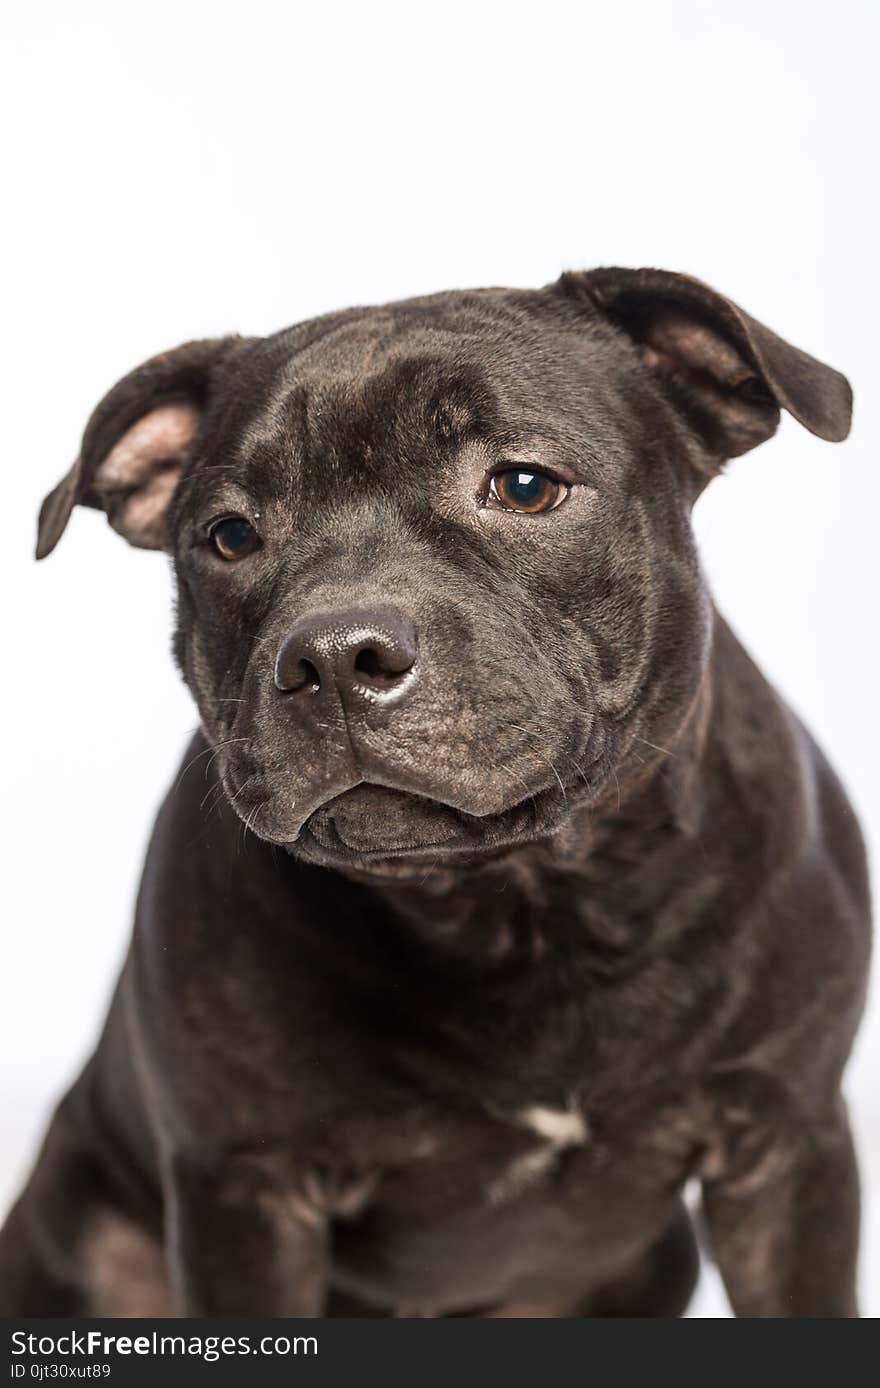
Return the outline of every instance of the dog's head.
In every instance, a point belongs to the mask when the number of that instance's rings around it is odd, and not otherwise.
[[[88,423],[79,459],[40,511],[38,556],[53,549],[76,503],[101,508],[130,543],[172,552],[179,586],[177,651],[235,809],[256,834],[321,862],[365,866],[483,852],[554,832],[575,806],[598,799],[648,747],[669,747],[693,708],[708,658],[711,613],[690,535],[691,503],[723,462],[770,437],[783,406],[816,435],[838,441],[849,431],[850,391],[844,377],[782,341],[704,284],[666,271],[609,269],[569,275],[545,290],[461,292],[328,316],[265,339],[230,338],[186,344],[143,365],[111,389]]]

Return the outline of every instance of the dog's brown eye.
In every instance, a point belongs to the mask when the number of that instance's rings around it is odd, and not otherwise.
[[[209,537],[215,551],[225,560],[229,561],[241,559],[254,552],[260,546],[261,541],[257,533],[248,521],[241,517],[229,516],[216,521],[209,530]]]
[[[569,489],[565,484],[542,472],[518,468],[511,468],[494,474],[491,480],[488,501],[505,510],[535,514],[552,510],[567,497]]]

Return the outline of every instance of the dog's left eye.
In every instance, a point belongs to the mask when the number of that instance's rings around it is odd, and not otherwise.
[[[209,539],[216,553],[226,561],[238,560],[254,552],[261,544],[260,538],[251,524],[244,517],[228,516],[215,521],[209,528]]]
[[[487,504],[506,510],[531,514],[536,514],[553,510],[565,500],[569,492],[568,486],[546,473],[520,468],[512,468],[496,472],[491,479],[487,500]]]

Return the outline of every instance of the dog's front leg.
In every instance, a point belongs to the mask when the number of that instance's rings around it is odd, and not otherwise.
[[[757,1125],[743,1128],[739,1140],[731,1144],[719,1172],[703,1182],[704,1206],[712,1245],[735,1314],[741,1317],[832,1318],[857,1316],[856,1285],[859,1213],[858,1175],[844,1104],[839,1098],[830,1115],[788,1128],[769,1140]]]
[[[175,1308],[181,1316],[273,1316],[312,1317],[324,1315],[328,1258],[328,1233],[325,1219],[305,1203],[292,1199],[261,1176],[235,1162],[212,1170],[176,1160],[167,1181],[167,1242]]]

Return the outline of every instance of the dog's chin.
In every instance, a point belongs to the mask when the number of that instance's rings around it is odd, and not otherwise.
[[[477,817],[430,798],[377,785],[362,784],[333,798],[308,817],[295,843],[287,845],[295,855],[313,863],[376,876],[400,877],[422,875],[445,866],[469,866],[501,857],[517,846],[552,834],[565,822],[574,804],[558,787],[535,795],[503,812]]]

